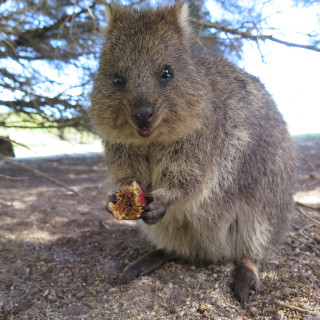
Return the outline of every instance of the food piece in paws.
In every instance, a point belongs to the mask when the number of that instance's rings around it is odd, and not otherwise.
[[[140,218],[143,210],[143,206],[147,205],[147,201],[145,195],[140,186],[136,181],[133,181],[131,185],[127,185],[121,190],[116,193],[117,203],[109,202],[106,207],[113,213],[114,217],[118,220],[136,220]]]

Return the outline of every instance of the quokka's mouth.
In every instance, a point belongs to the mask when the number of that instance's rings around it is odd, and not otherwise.
[[[155,130],[155,128],[148,128],[142,127],[144,128],[140,128],[137,130],[139,135],[143,137],[148,137],[152,135],[152,134]]]

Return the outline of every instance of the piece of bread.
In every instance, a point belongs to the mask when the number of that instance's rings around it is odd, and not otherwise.
[[[134,180],[131,185],[127,185],[121,190],[116,193],[117,203],[109,202],[106,207],[113,213],[114,217],[118,220],[136,220],[140,218],[143,210],[143,206],[147,205],[147,201],[145,197],[145,193],[142,190],[139,184]]]

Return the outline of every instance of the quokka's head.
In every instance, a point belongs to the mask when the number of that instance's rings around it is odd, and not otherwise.
[[[103,47],[100,60],[100,66],[91,98],[92,104],[91,113],[93,125],[103,139],[132,143],[144,143],[152,141],[165,141],[176,140],[189,134],[200,127],[203,116],[202,103],[206,98],[205,81],[204,77],[191,58],[189,39],[188,11],[186,4],[179,3],[174,6],[151,9],[139,10],[129,7],[109,5],[107,10],[109,21],[106,33],[106,41]]]

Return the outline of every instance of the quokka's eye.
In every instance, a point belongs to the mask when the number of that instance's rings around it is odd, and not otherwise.
[[[117,74],[115,74],[113,80],[113,84],[116,86],[123,86],[125,85],[125,81]]]
[[[160,76],[161,80],[167,81],[172,79],[174,75],[173,72],[173,71],[170,66],[166,65],[165,65],[162,70]]]

